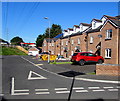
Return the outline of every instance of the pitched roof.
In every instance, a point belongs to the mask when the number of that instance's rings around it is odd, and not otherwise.
[[[82,24],[84,26],[91,26],[91,24],[83,23],[79,23]]]
[[[29,51],[38,51],[40,50],[35,47],[33,47],[28,50]]]
[[[97,19],[93,19],[92,22],[94,20],[98,22],[103,22],[101,20]]]
[[[67,28],[72,31],[73,31],[73,28]]]
[[[91,26],[90,30],[86,31],[86,33],[99,32],[102,27],[102,25],[98,27],[99,28],[94,29],[93,30]]]
[[[59,34],[53,38],[60,38],[64,35],[63,34],[62,32],[61,34]]]
[[[79,28],[81,28],[77,25],[74,25],[74,27]]]

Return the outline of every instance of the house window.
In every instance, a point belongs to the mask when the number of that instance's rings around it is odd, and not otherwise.
[[[105,58],[111,58],[111,49],[105,49]]]
[[[44,43],[44,46],[46,46],[46,43]]]
[[[54,43],[52,43],[52,46],[54,46]]]
[[[94,22],[93,25],[94,29],[96,26],[96,22]]]
[[[63,47],[63,40],[61,44]]]
[[[73,45],[74,44],[74,40],[72,40],[71,44]]]
[[[110,29],[106,31],[106,39],[111,39],[112,37],[112,29]]]
[[[66,41],[66,45],[68,45],[68,41]]]
[[[78,44],[80,44],[80,38],[78,38]]]
[[[90,38],[90,44],[94,43],[93,42],[93,39],[95,38],[91,37]]]

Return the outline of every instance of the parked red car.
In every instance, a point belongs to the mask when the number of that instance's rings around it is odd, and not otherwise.
[[[82,67],[85,63],[89,62],[92,63],[93,62],[101,64],[104,62],[104,58],[102,56],[98,56],[93,53],[89,52],[81,52],[77,53],[74,53],[71,59],[71,62],[75,63],[79,63]]]

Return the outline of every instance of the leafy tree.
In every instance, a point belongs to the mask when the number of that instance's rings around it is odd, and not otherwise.
[[[51,28],[50,29],[50,38],[53,38],[59,34],[63,33],[62,32],[61,26],[59,25],[53,24]],[[49,38],[49,28],[48,28],[44,31],[46,32],[42,35],[40,35],[37,37],[36,44],[38,48],[39,46],[42,47],[42,45],[44,38]]]
[[[21,42],[24,42],[23,39],[17,36],[18,37],[14,37],[14,38],[10,40],[11,44],[16,45],[20,45]]]

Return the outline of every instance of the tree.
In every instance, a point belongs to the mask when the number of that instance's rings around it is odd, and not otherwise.
[[[63,33],[62,32],[61,26],[56,24],[53,24],[51,28],[50,29],[50,38],[53,38],[59,34]],[[42,35],[40,35],[37,37],[36,44],[38,48],[39,46],[42,47],[42,45],[44,38],[49,38],[49,28],[48,28],[44,31],[46,32]]]
[[[24,42],[23,39],[17,36],[18,37],[14,37],[14,38],[10,40],[11,44],[16,45],[20,45],[21,42]]]

